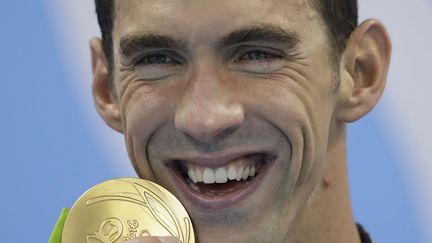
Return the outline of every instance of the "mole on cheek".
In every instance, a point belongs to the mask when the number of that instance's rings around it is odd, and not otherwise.
[[[330,178],[326,177],[324,177],[322,181],[322,185],[325,189],[326,188],[330,187],[331,183],[331,182]]]

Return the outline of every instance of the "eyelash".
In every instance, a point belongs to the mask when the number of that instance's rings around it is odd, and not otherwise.
[[[179,64],[180,62],[176,60],[176,59],[165,53],[159,52],[155,52],[157,53],[154,53],[146,55],[138,60],[136,64],[152,65],[175,64]]]
[[[266,51],[256,50],[252,50],[244,53],[232,61],[234,63],[246,61],[260,62],[264,62],[268,61],[272,59],[279,59],[282,57],[279,55],[273,54]],[[246,58],[244,57],[249,56]]]
[[[265,51],[259,50],[251,50],[243,53],[231,61],[232,63],[251,62],[259,63],[263,62],[267,62],[273,59],[280,59],[282,56]],[[169,54],[161,52],[156,52],[144,56],[137,61],[136,64],[153,65],[169,65],[171,64],[174,65],[182,63],[175,58],[174,58]]]

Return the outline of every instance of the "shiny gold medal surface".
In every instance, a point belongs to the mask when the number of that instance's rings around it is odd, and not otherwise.
[[[195,243],[193,230],[191,221],[185,209],[178,199],[167,190],[156,184],[146,180],[134,178],[120,178],[107,181],[97,185],[86,192],[75,202],[68,215],[64,226],[62,238],[62,243],[118,243],[142,236],[173,236],[177,237],[184,243]]]

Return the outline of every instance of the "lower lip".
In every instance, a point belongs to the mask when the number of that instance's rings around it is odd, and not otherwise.
[[[201,193],[195,190],[189,186],[181,174],[177,171],[173,169],[170,169],[171,173],[174,174],[174,183],[179,187],[181,196],[190,201],[194,205],[203,209],[220,209],[227,208],[238,203],[248,197],[253,195],[253,193],[258,189],[259,185],[266,175],[271,166],[275,160],[275,157],[273,159],[265,163],[262,167],[257,175],[245,185],[243,187],[236,190],[217,195],[209,195]]]

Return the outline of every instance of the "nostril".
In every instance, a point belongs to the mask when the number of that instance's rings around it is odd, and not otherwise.
[[[215,137],[216,140],[221,140],[226,137],[228,137],[234,133],[238,128],[239,127],[230,127],[217,133],[217,135]]]

